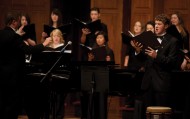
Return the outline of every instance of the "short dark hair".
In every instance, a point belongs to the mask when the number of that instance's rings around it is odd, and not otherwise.
[[[146,26],[149,24],[153,26],[154,28],[155,26],[155,22],[153,21],[148,21],[146,24]]]
[[[14,20],[18,21],[20,18],[20,13],[14,12],[8,12],[5,16],[5,25],[11,25],[11,24]]]
[[[99,35],[103,35],[106,43],[107,41],[108,43],[108,34],[103,31],[99,31],[96,35],[96,37]]]
[[[89,10],[91,11],[98,11],[96,12],[100,13],[100,9],[98,7],[94,7]]]
[[[166,14],[160,14],[155,17],[155,21],[160,21],[164,23],[166,25],[170,25],[170,20]]]

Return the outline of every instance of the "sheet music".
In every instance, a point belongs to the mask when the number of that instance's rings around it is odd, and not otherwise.
[[[64,53],[72,53],[72,50],[65,50]]]
[[[89,49],[90,50],[92,50],[92,48],[81,43],[80,44],[80,45]]]
[[[55,51],[57,50],[51,51],[50,50],[46,50],[41,52],[48,53],[53,52],[60,53],[60,51]]]
[[[61,51],[55,51],[57,50],[53,51],[46,50],[42,52],[46,53],[50,53],[54,52],[57,53],[61,53]],[[70,53],[68,54],[72,53],[72,50],[65,50],[64,53]]]
[[[32,56],[33,55],[25,55],[25,63],[30,63]]]
[[[130,31],[127,32],[133,37],[135,37],[135,35]]]
[[[54,47],[55,49],[59,47],[64,46],[64,43],[60,43],[62,44],[58,44],[58,45]]]

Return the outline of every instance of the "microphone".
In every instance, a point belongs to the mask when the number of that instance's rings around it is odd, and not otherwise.
[[[66,46],[62,48],[60,52],[63,53],[64,53],[65,50],[67,46],[72,44],[71,40],[70,42],[69,40],[66,45],[64,45]]]
[[[53,65],[44,76],[41,80],[40,82],[43,82],[49,75],[50,77],[50,74],[55,67],[61,59],[63,55],[61,55],[56,61]],[[72,44],[71,40],[70,42],[69,40],[66,45],[64,45],[66,46],[62,48],[60,52],[60,53],[64,53],[65,50],[67,46]],[[60,78],[64,78],[67,79],[65,77],[58,77]],[[59,76],[55,76],[53,77],[57,77]]]

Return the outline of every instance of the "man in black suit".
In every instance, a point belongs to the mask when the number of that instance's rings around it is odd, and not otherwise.
[[[20,17],[18,13],[8,13],[5,18],[5,23],[6,27],[0,31],[0,56],[1,54],[0,63],[0,115],[1,119],[17,119],[19,111],[21,104],[20,105],[21,97],[22,83],[23,78],[24,74],[25,58],[25,54],[27,53],[31,53],[40,52],[44,50],[44,46],[48,45],[51,41],[49,40],[45,41],[41,44],[33,46],[29,46],[25,44],[21,37],[24,33],[22,29],[24,27],[18,28],[20,21]]]
[[[147,58],[145,65],[145,71],[144,76],[142,82],[141,88],[143,91],[143,100],[145,108],[144,107],[144,112],[143,116],[145,114],[145,110],[147,106],[170,106],[169,100],[170,96],[171,86],[171,72],[174,68],[175,66],[175,62],[177,58],[177,49],[178,51],[177,44],[177,39],[166,33],[166,29],[168,28],[170,22],[166,15],[165,14],[161,14],[155,17],[155,32],[156,36],[160,36],[156,39],[160,42],[160,47],[156,50],[155,50],[150,47],[147,48],[143,54],[145,54],[144,56],[148,57]],[[138,53],[141,50],[137,50]],[[141,47],[137,46],[140,47],[136,49],[138,49]],[[141,53],[137,54],[140,55]]]
[[[177,53],[178,49],[177,44],[177,39],[166,33],[166,29],[167,29],[169,24],[169,20],[166,15],[162,14],[161,14],[155,17],[155,34],[160,37],[156,38],[161,44],[160,48],[157,50],[155,50],[149,47],[145,50],[145,54],[149,55],[148,56],[148,57],[145,68],[145,72],[144,77],[142,83],[142,88],[145,92],[145,99],[146,103],[144,103],[148,106],[152,105],[163,106],[169,106],[169,101],[171,85],[171,72],[174,68],[175,66],[175,62],[177,58]]]

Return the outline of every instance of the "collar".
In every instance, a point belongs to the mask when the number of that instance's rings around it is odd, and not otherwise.
[[[16,33],[16,29],[10,26],[10,28],[14,30]]]
[[[159,37],[160,36],[164,37],[163,36],[167,33],[165,32],[160,35],[155,35]]]

